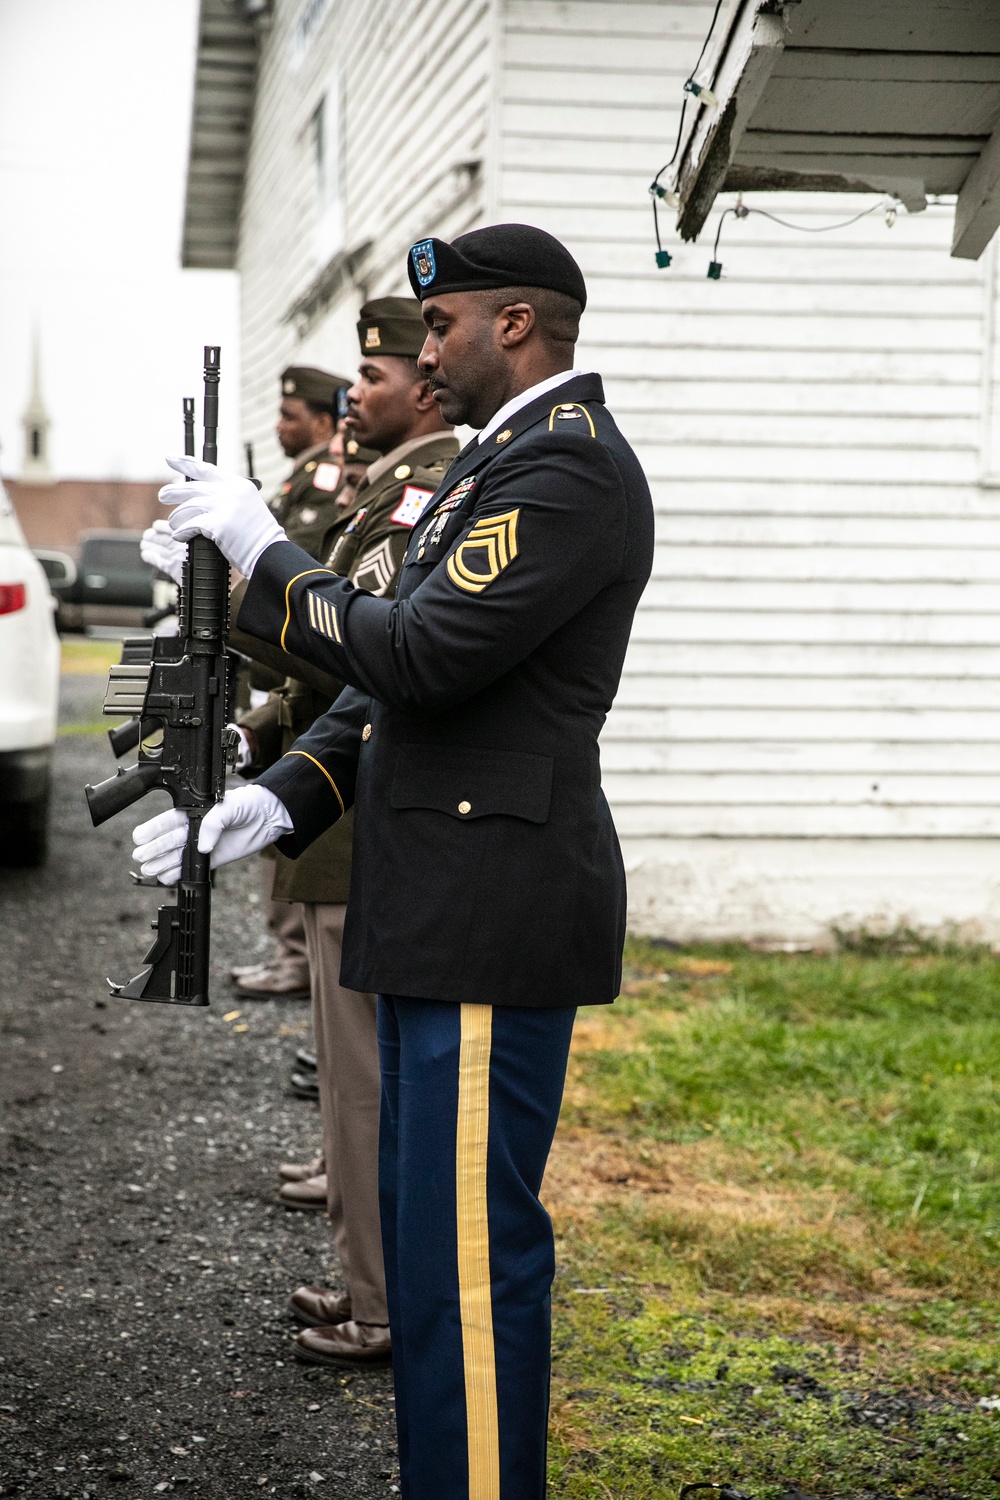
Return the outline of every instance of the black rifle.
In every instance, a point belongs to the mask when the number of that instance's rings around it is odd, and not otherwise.
[[[138,762],[85,792],[95,827],[154,790],[165,790],[190,819],[176,904],[161,906],[153,926],[156,937],[143,962],[148,966],[125,985],[108,980],[113,992],[128,998],[192,1005],[208,1005],[211,876],[209,857],[197,851],[198,830],[204,813],[224,796],[227,767],[235,758],[239,737],[228,730],[237,659],[226,647],[229,619],[229,565],[214,543],[199,535],[189,542],[178,599],[178,636],[124,639],[120,664],[111,668],[104,708],[105,715],[136,714],[136,719],[110,732],[116,754],[138,742]],[[205,347],[203,461],[217,462],[219,348]],[[194,400],[184,399],[185,452],[193,453]]]

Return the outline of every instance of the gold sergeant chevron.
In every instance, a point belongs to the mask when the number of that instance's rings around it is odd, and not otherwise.
[[[447,575],[457,587],[471,593],[481,593],[517,555],[517,527],[519,512],[518,508],[501,515],[485,518],[475,524],[465,539],[447,561]],[[478,571],[468,565],[471,558],[478,564],[486,563],[487,572]]]

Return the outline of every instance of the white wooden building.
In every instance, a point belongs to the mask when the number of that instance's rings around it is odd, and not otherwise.
[[[995,246],[980,261],[951,258],[953,200],[888,222],[877,195],[749,193],[746,200],[804,227],[789,230],[761,217],[725,221],[719,282],[705,276],[720,210],[736,200],[723,191],[697,243],[671,241],[672,267],[656,268],[648,183],[673,150],[683,83],[698,56],[714,8],[700,0],[243,0],[261,14],[253,26],[220,0],[204,0],[184,254],[186,265],[236,265],[243,279],[243,424],[267,483],[284,467],[272,436],[279,369],[295,359],[347,372],[357,363],[353,321],[363,298],[406,289],[404,253],[414,239],[508,219],[537,223],[563,238],[581,261],[591,293],[577,365],[603,372],[610,406],[647,467],[659,518],[655,572],[638,617],[621,693],[603,739],[604,776],[629,868],[633,927],[662,935],[819,942],[832,926],[958,926],[1000,942],[1000,369]],[[844,230],[810,233],[873,206],[877,210]]]

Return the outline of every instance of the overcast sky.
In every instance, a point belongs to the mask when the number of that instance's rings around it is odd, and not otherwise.
[[[0,0],[0,470],[16,477],[23,461],[21,415],[28,397],[32,323],[37,323],[41,340],[44,396],[53,422],[49,445],[57,476],[155,478],[164,473],[163,454],[180,448],[180,402],[185,394],[200,394],[201,350],[205,343],[219,343],[223,351],[220,459],[238,464],[238,290],[234,273],[180,271],[179,259],[198,0]]]

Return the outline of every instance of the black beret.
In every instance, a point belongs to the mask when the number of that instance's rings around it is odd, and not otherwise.
[[[292,366],[285,369],[280,376],[281,395],[295,397],[333,412],[338,389],[350,386],[353,382],[351,378],[339,376],[314,367],[300,367]]]
[[[436,238],[423,239],[411,247],[407,263],[409,279],[415,294],[422,300],[433,294],[524,286],[543,287],[564,293],[586,306],[586,286],[578,263],[559,240],[539,228],[521,224],[499,224],[468,232],[450,243]]]
[[[409,297],[388,296],[364,303],[357,325],[361,355],[395,355],[415,358],[420,354],[426,335],[419,302]]]

